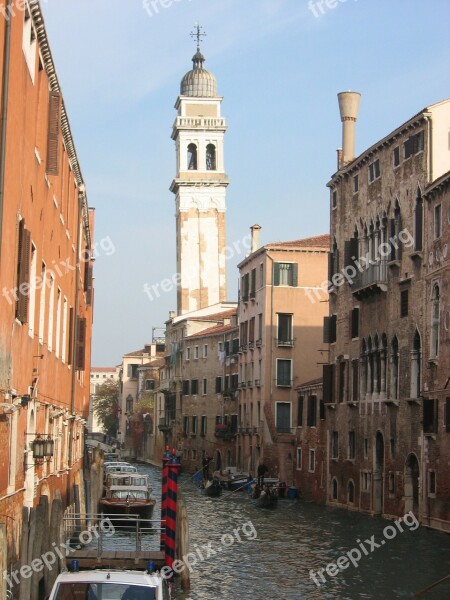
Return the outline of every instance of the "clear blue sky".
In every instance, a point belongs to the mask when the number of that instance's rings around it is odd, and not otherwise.
[[[107,366],[119,363],[122,355],[150,342],[152,327],[162,326],[170,310],[176,308],[175,290],[150,301],[143,291],[143,283],[155,284],[175,273],[175,237],[174,198],[168,189],[175,172],[175,147],[170,137],[180,80],[191,67],[195,46],[189,35],[197,19],[208,34],[202,46],[207,68],[216,76],[229,126],[225,149],[226,170],[231,180],[227,200],[227,245],[244,238],[253,223],[262,225],[262,242],[295,239],[328,232],[329,199],[326,184],[336,165],[336,148],[341,145],[341,130],[336,93],[350,89],[360,91],[362,98],[356,133],[357,154],[426,106],[450,96],[450,2],[446,0],[336,0],[334,9],[312,1],[313,11],[304,0],[159,0],[157,13],[149,0],[150,17],[140,0],[41,0],[52,50],[65,99],[91,206],[96,208],[95,240],[105,240],[95,265],[95,314],[93,348],[93,366]],[[237,299],[237,265],[243,254],[229,261],[229,300]]]

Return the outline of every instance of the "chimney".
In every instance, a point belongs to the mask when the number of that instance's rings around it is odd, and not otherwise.
[[[261,228],[262,227],[257,224],[256,224],[251,227],[250,226],[251,234],[251,253],[255,252],[259,247],[260,241],[260,232]]]
[[[342,154],[340,167],[342,167],[353,160],[355,156],[355,124],[357,119],[361,94],[357,92],[352,92],[351,91],[338,93],[338,98],[341,120],[343,124],[342,133]]]

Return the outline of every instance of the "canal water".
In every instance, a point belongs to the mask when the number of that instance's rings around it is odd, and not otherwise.
[[[413,598],[415,592],[450,574],[450,535],[417,527],[414,517],[409,517],[402,525],[403,532],[393,526],[393,522],[356,513],[288,499],[280,500],[278,507],[274,512],[256,508],[246,493],[238,492],[226,498],[205,498],[195,487],[188,475],[181,475],[179,482],[185,499],[189,517],[191,561],[198,560],[191,573],[191,592],[176,591],[176,600],[211,600],[222,598],[237,600],[326,600],[330,599],[347,600],[365,599],[386,600]],[[155,508],[155,516],[159,515],[160,483],[160,469],[140,464],[138,470],[149,473],[158,502]],[[450,600],[450,581],[423,595],[424,600]],[[316,574],[317,586],[310,577],[310,571],[317,573],[322,568],[325,582]],[[330,575],[326,570],[327,566],[340,560],[341,569],[329,567]],[[351,563],[349,552],[356,566]]]

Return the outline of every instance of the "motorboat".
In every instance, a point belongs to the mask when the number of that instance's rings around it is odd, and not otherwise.
[[[147,520],[151,520],[156,499],[151,496],[147,485],[142,486],[140,485],[112,485],[107,488],[105,496],[100,499],[101,510],[105,513],[112,516],[117,515],[126,518],[127,515],[137,515],[141,518]]]
[[[112,473],[132,474],[137,473],[137,468],[127,463],[122,464],[108,464],[104,466],[104,482],[106,482],[108,475]]]
[[[65,600],[75,598],[79,600],[105,599],[110,600],[170,600],[169,585],[159,571],[146,571],[103,569],[95,569],[93,570],[72,572],[64,571],[58,577],[49,596],[49,600]]]
[[[109,472],[106,476],[105,487],[105,491],[109,488],[113,486],[137,486],[145,488],[150,492],[152,491],[149,482],[148,475],[139,473],[125,473]]]

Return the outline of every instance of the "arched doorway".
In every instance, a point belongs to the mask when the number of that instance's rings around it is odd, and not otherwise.
[[[373,486],[373,510],[375,515],[380,515],[383,511],[384,464],[384,441],[383,434],[379,431],[378,431],[375,438],[374,459]]]
[[[405,513],[412,512],[417,515],[419,514],[419,463],[417,457],[414,453],[410,453],[405,462],[404,488],[405,506]]]

